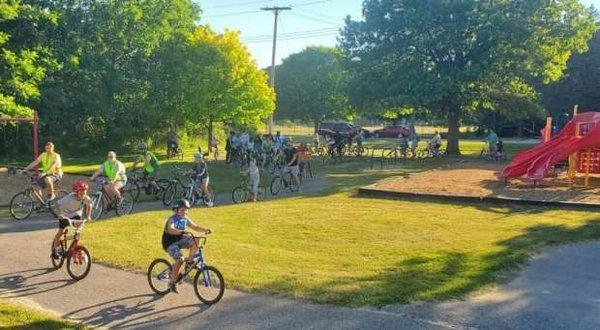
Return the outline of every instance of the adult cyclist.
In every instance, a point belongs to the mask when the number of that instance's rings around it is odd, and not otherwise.
[[[155,180],[157,174],[160,166],[160,164],[158,160],[154,154],[148,150],[147,145],[142,141],[138,146],[138,150],[140,154],[136,159],[131,169],[134,170],[137,168],[138,164],[143,163],[143,178],[147,181],[149,185],[156,185]]]
[[[56,215],[59,221],[59,228],[53,240],[51,257],[58,260],[59,256],[56,250],[60,244],[60,240],[65,230],[69,225],[67,218],[74,220],[91,220],[92,199],[87,195],[88,185],[84,180],[78,180],[73,183],[72,188],[72,192],[61,198],[57,202],[58,211]],[[80,224],[75,224],[73,225],[77,226]]]
[[[206,204],[209,208],[213,206],[213,201],[212,203],[213,196],[211,196],[208,190],[209,176],[207,165],[204,159],[204,155],[200,147],[199,147],[197,152],[194,155],[194,166],[193,164],[194,179],[196,183],[201,189],[203,193]],[[196,203],[200,203],[199,197],[196,201]]]
[[[106,177],[106,182],[104,183],[104,187],[109,196],[115,196],[119,202],[123,199],[119,190],[124,187],[127,181],[126,170],[123,163],[117,160],[116,152],[110,150],[107,155],[107,160],[101,164],[99,168],[89,180],[94,182],[97,177],[102,176]]]
[[[188,226],[193,230],[210,234],[213,230],[197,226],[188,216],[188,212],[190,205],[187,200],[183,199],[176,202],[173,207],[174,214],[168,218],[163,229],[162,240],[162,247],[175,261],[171,269],[170,284],[171,291],[177,293],[176,285],[181,266],[185,260],[183,256],[182,249],[189,249],[188,262],[193,262],[193,258],[198,252],[198,245],[192,236],[184,232]]]
[[[28,171],[39,165],[40,175],[33,188],[34,189],[34,193],[38,199],[42,202],[44,201],[42,191],[44,187],[48,187],[49,196],[48,200],[52,200],[56,198],[55,189],[54,185],[61,179],[63,174],[62,169],[62,161],[60,155],[55,152],[53,142],[47,142],[45,146],[45,152],[39,155],[37,159],[32,162],[26,167],[23,170],[23,172]]]
[[[172,127],[169,127],[167,134],[166,143],[167,141],[167,155],[169,155],[173,156],[175,153],[179,148],[179,137]]]

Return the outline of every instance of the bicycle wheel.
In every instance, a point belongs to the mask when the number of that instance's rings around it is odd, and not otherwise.
[[[270,186],[270,191],[272,195],[277,195],[281,190],[283,186],[283,181],[281,176],[275,176],[272,180]]]
[[[246,189],[240,186],[236,187],[235,187],[232,192],[232,199],[234,203],[241,203],[246,202],[248,198]]]
[[[135,201],[137,201],[139,197],[141,188],[140,189],[139,183],[135,182],[134,182],[129,183],[128,181],[126,188],[125,186],[125,190],[130,190]]]
[[[80,280],[86,277],[90,270],[92,262],[91,256],[89,252],[84,246],[79,246],[69,253],[66,260],[67,264],[67,271],[70,276],[75,280]]]
[[[152,190],[152,194],[156,200],[162,200],[165,191],[169,184],[169,181],[165,179],[160,179],[155,181],[156,186],[153,186]]]
[[[147,279],[150,286],[153,291],[159,295],[163,295],[167,294],[170,290],[169,284],[171,272],[171,265],[167,260],[163,259],[155,259],[150,265],[148,269],[147,275]]]
[[[194,290],[198,298],[206,305],[212,305],[218,302],[223,296],[225,288],[225,284],[224,279],[220,271],[214,267],[210,266],[206,266],[201,270],[197,271],[194,280]]]
[[[94,195],[96,196],[92,196],[92,204],[91,217],[94,221],[100,219],[103,213],[104,209],[104,204],[101,197],[100,199],[98,195]]]
[[[210,185],[207,186],[208,195],[209,195],[207,200],[211,202],[212,202],[213,206],[216,204],[216,195],[212,186]]]
[[[164,190],[162,201],[164,206],[170,206],[172,203],[176,195],[177,191],[177,187],[175,184],[171,184]]]
[[[257,200],[261,201],[265,200],[266,196],[265,192],[265,188],[262,186],[258,186],[258,191]]]
[[[32,196],[32,192],[28,191],[24,191],[17,194],[11,199],[10,206],[10,212],[12,217],[16,220],[22,220],[28,218],[31,214],[33,210],[34,206],[34,201]]]
[[[120,216],[129,214],[132,212],[135,202],[132,191],[130,190],[124,190],[126,191],[122,191],[121,195],[122,197],[122,201],[116,206],[115,210],[116,214]]]

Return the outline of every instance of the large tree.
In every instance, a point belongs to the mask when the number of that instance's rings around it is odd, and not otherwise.
[[[448,122],[448,153],[459,154],[458,138],[461,121],[469,112],[497,107],[506,96],[528,100],[531,95],[530,81],[537,77],[546,83],[557,80],[561,75],[572,52],[584,52],[587,48],[587,42],[596,29],[593,13],[575,0],[531,0],[527,1],[509,0],[366,0],[363,5],[364,21],[347,20],[341,39],[341,45],[350,62],[356,91],[360,92],[362,103],[381,103],[391,107],[424,107]]]
[[[545,107],[555,118],[559,118],[563,113],[571,113],[574,105],[579,105],[581,110],[600,110],[600,32],[597,32],[594,37],[589,43],[589,52],[574,55],[570,60],[566,71],[564,77],[555,83],[545,86],[538,87],[543,95],[542,99]]]
[[[297,119],[314,123],[315,127],[325,119],[340,119],[349,115],[349,109],[345,90],[348,76],[343,67],[341,52],[337,49],[325,47],[308,47],[302,51],[291,55],[282,61],[276,70],[277,102],[277,109],[276,116],[280,119]]]
[[[179,109],[175,112],[179,119],[197,125],[203,125],[208,131],[208,140],[213,136],[213,124],[222,123],[249,128],[257,128],[274,111],[274,93],[267,80],[267,75],[259,69],[246,48],[239,40],[239,33],[232,31],[226,31],[219,35],[206,26],[200,26],[188,37],[185,43],[168,50],[168,56],[176,66],[166,67],[170,72],[162,72],[163,84],[157,85],[158,89],[165,91],[166,101]]]
[[[39,85],[49,69],[56,64],[50,51],[45,45],[39,34],[39,25],[56,23],[56,14],[51,11],[45,11],[40,7],[28,4],[18,0],[0,0],[0,116],[32,116],[31,101],[40,97]]]

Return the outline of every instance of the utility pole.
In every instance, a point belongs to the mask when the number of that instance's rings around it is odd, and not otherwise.
[[[277,25],[279,13],[281,11],[287,10],[291,10],[291,7],[279,7],[265,7],[260,10],[267,11],[272,11],[274,14],[274,29],[273,38],[272,53],[272,57],[270,73],[270,82],[271,86],[275,91],[275,61],[276,51],[277,29]],[[272,135],[273,117],[272,113],[269,118],[267,126],[268,126],[268,133]]]

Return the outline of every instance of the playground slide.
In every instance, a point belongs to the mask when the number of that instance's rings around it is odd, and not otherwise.
[[[519,153],[512,161],[510,165],[503,169],[499,174],[499,178],[511,178],[520,177],[526,175],[529,179],[536,180],[543,179],[552,166],[568,158],[570,154],[580,150],[584,150],[590,148],[598,148],[600,143],[600,125],[587,135],[583,137],[579,137],[575,136],[575,128],[577,123],[584,122],[595,122],[598,118],[599,113],[585,113],[578,116],[566,125],[560,133],[547,142],[542,143],[527,151]]]

